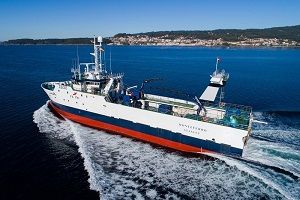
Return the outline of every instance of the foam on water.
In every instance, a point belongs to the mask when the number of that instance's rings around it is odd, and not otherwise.
[[[299,145],[300,147],[300,140],[299,127],[295,126],[291,126],[290,123],[286,123],[285,120],[281,119],[280,117],[273,114],[255,112],[254,115],[255,119],[268,122],[268,125],[262,124],[254,124],[252,136],[260,139],[274,142],[279,143],[284,143],[286,147],[287,146],[291,146],[296,149],[300,150]],[[299,114],[299,119],[296,120],[300,122],[300,116]]]
[[[128,138],[85,127],[67,120],[65,121],[59,119],[50,112],[46,104],[34,113],[34,122],[38,125],[40,132],[45,133],[50,137],[74,140],[79,147],[79,151],[84,159],[84,165],[90,176],[89,181],[91,189],[96,190],[100,192],[101,199],[129,199],[133,198],[140,199],[167,199],[171,198],[176,199],[259,199],[263,198],[270,199],[295,199],[300,195],[299,180],[295,180],[285,175],[263,167],[219,155],[217,160],[202,159],[194,156],[189,156],[154,146]],[[246,158],[256,160],[268,165],[275,164],[298,175],[299,173],[299,160],[296,155],[294,160],[283,156],[277,156],[268,150],[275,148],[284,155],[293,151],[292,147],[281,147],[279,144],[255,139],[250,139],[245,154]]]
[[[258,140],[256,139],[250,138],[244,152],[244,157],[250,160],[258,161],[264,164],[272,166],[275,166],[290,172],[294,174],[295,176],[300,177],[300,151],[292,148],[288,146],[281,145],[277,143],[270,142]]]
[[[288,126],[283,123],[280,119],[276,120],[273,116],[269,115],[263,115],[260,113],[255,113],[255,117],[268,122],[268,125],[259,125],[255,124],[253,129],[252,138],[247,142],[249,142],[245,149],[244,153],[244,157],[248,159],[259,161],[265,164],[278,167],[286,170],[300,177],[300,150],[299,146],[300,138],[300,130],[294,127]]]
[[[33,116],[33,120],[37,125],[41,133],[46,133],[53,138],[65,140],[69,140],[73,141],[74,140],[73,135],[70,130],[69,124],[65,121],[58,118],[53,114],[47,106],[48,102],[39,109],[34,112]]]

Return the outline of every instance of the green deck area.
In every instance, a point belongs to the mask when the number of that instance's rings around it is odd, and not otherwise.
[[[252,108],[248,106],[239,105],[235,104],[223,103],[219,104],[205,103],[204,105],[208,110],[209,108],[216,109],[221,111],[225,111],[225,116],[221,119],[205,117],[202,117],[196,114],[187,114],[183,116],[182,117],[194,120],[206,122],[220,125],[225,126],[236,128],[244,130],[248,130],[249,126],[250,118],[252,112]],[[194,105],[182,103],[171,101],[164,100],[156,98],[147,98],[146,100],[152,101],[157,103],[161,103],[165,104],[178,106],[189,109],[190,111],[194,106]],[[158,112],[158,109],[153,107],[149,107],[147,110]],[[172,115],[175,113],[169,113]]]

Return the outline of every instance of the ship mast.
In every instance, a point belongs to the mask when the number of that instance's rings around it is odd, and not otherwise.
[[[219,57],[217,57],[215,69],[215,76],[218,72],[218,65],[220,60]]]
[[[96,42],[96,38],[94,35],[94,42],[93,40],[94,48],[94,53],[89,53],[94,56],[95,69],[95,73],[96,75],[100,75],[104,73],[103,72],[102,65],[103,67],[102,60],[102,55],[101,55],[103,50],[102,49],[102,38],[100,35],[97,39],[97,40]],[[99,44],[96,43],[98,42]]]

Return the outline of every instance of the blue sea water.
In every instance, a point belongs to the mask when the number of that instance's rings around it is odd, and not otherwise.
[[[0,147],[0,199],[167,199],[300,199],[300,92],[299,88],[300,72],[300,49],[268,48],[225,48],[110,46],[106,47],[106,69],[110,71],[108,55],[112,51],[112,72],[125,72],[125,81],[129,86],[140,84],[144,79],[155,78],[162,79],[149,85],[145,89],[153,93],[187,99],[195,95],[200,95],[208,84],[209,76],[214,69],[216,56],[221,57],[221,66],[230,73],[230,78],[225,90],[225,101],[252,106],[256,119],[268,122],[268,125],[254,124],[253,133],[245,150],[245,158],[254,162],[250,162],[219,156],[215,159],[206,159],[169,150],[127,138],[82,126],[75,123],[57,118],[46,106],[47,97],[40,88],[41,82],[69,80],[72,59],[76,58],[76,46],[68,45],[29,46],[0,46],[0,112],[1,116]],[[89,54],[92,50],[92,46],[79,46],[79,53],[81,62],[91,62]]]

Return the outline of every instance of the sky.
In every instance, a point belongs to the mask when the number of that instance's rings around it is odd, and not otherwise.
[[[39,38],[60,38],[83,37],[91,37],[94,35],[101,35],[105,37],[113,36],[118,33],[134,33],[154,31],[175,30],[207,30],[231,28],[245,29],[248,28],[263,28],[279,26],[300,25],[300,0],[189,0],[0,0],[0,41],[4,41],[9,39],[28,38],[38,39]]]

